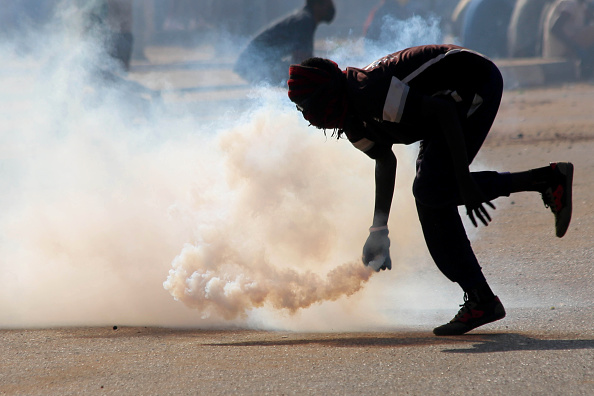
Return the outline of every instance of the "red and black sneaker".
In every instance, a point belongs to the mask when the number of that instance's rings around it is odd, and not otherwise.
[[[468,294],[465,293],[464,298],[465,301],[458,313],[450,322],[434,329],[433,333],[438,336],[461,335],[473,329],[488,323],[504,318],[506,314],[505,310],[501,302],[497,296],[489,301],[481,302],[468,298]]]
[[[553,174],[551,181],[542,194],[542,198],[545,206],[550,208],[555,217],[555,224],[556,236],[560,238],[564,236],[570,224],[572,213],[572,188],[574,167],[572,163],[566,162],[550,163]]]

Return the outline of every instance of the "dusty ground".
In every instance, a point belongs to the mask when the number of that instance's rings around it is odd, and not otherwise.
[[[488,277],[498,279],[499,295],[520,298],[525,293],[538,298],[541,304],[509,308],[506,319],[462,337],[434,338],[429,329],[420,331],[401,329],[379,333],[339,333],[311,334],[247,331],[210,331],[149,328],[88,328],[0,330],[0,394],[361,394],[503,394],[594,395],[594,265],[594,215],[590,207],[594,201],[594,117],[594,85],[580,84],[540,89],[506,92],[502,109],[491,136],[478,159],[482,163],[513,171],[561,160],[572,160],[576,166],[573,221],[567,236],[561,240],[554,237],[551,217],[535,194],[518,194],[508,202],[509,209],[495,213],[496,219],[475,246]]]

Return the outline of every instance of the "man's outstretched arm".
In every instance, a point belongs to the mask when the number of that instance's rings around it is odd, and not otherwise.
[[[372,229],[380,227],[387,226],[388,219],[394,192],[397,160],[390,147],[382,150],[376,159],[375,174],[375,202]]]
[[[381,147],[376,146],[367,154],[375,158],[376,163],[375,170],[375,201],[373,221],[369,236],[364,246],[363,251],[362,259],[365,265],[372,267],[375,271],[391,269],[391,261],[389,249],[390,245],[390,241],[388,237],[389,232],[387,226],[394,191],[397,161],[395,156],[390,146]]]

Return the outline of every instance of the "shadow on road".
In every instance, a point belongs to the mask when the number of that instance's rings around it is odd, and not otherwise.
[[[293,336],[286,336],[288,339],[276,340],[257,340],[210,344],[212,346],[228,346],[251,347],[274,346],[292,346],[319,345],[331,347],[372,347],[385,348],[438,345],[443,344],[453,344],[468,343],[470,339],[454,338],[438,338],[434,336],[421,334],[407,335],[396,334],[392,336],[379,335],[376,337],[369,335],[355,337],[342,335],[329,335],[322,337],[308,337],[295,339]],[[480,341],[474,337],[473,342]]]
[[[95,328],[71,330],[54,330],[63,337],[94,339],[100,338],[121,339],[142,337],[151,339],[189,341],[197,346],[220,347],[288,347],[323,346],[337,348],[389,348],[412,347],[444,347],[440,352],[469,354],[520,351],[548,351],[594,349],[594,339],[572,339],[573,334],[559,335],[543,335],[508,333],[473,333],[460,336],[438,337],[429,332],[410,331],[394,332],[332,333],[302,333],[244,330],[203,330],[127,327],[120,328],[114,327],[114,330],[102,328]]]
[[[519,334],[475,334],[451,337],[436,337],[431,334],[417,333],[405,333],[407,334],[381,335],[374,338],[373,334],[355,337],[342,335],[331,335],[320,337],[291,339],[293,336],[284,336],[288,339],[276,340],[257,340],[210,344],[212,346],[260,347],[265,346],[299,346],[314,344],[332,347],[371,347],[386,348],[440,345],[449,346],[459,345],[465,348],[445,349],[441,352],[448,353],[483,353],[538,350],[563,350],[594,349],[594,340],[550,339],[540,339]]]
[[[594,340],[588,339],[540,339],[519,334],[490,334],[488,335],[482,335],[482,340],[478,342],[475,341],[470,348],[460,349],[450,349],[442,351],[448,353],[486,353],[516,351],[572,350],[587,349],[594,349]]]

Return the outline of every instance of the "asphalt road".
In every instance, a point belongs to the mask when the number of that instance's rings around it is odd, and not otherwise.
[[[492,133],[478,159],[482,164],[495,164],[508,170],[521,170],[559,160],[571,160],[576,166],[573,221],[566,238],[554,238],[553,219],[534,194],[518,194],[500,204],[496,219],[473,244],[488,278],[506,306],[507,318],[459,337],[434,337],[431,332],[433,324],[421,322],[411,313],[410,325],[373,332],[330,332],[310,333],[263,331],[240,329],[224,330],[176,329],[145,327],[86,327],[0,330],[0,395],[128,394],[246,394],[443,395],[475,394],[486,395],[594,395],[594,267],[594,215],[591,208],[594,201],[594,136],[591,110],[594,106],[594,86],[586,84],[506,92],[500,115]],[[449,320],[457,310],[456,306],[438,313],[443,320]]]

